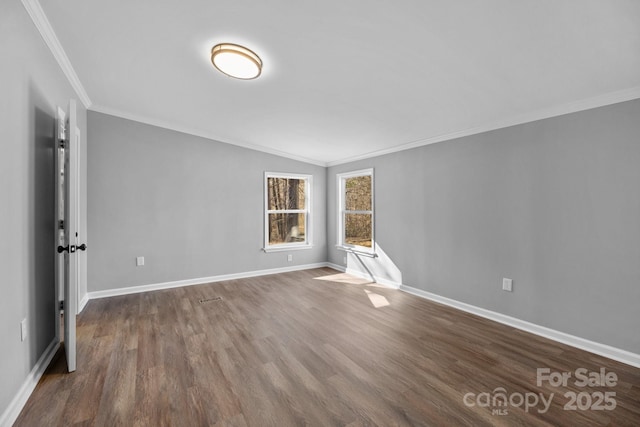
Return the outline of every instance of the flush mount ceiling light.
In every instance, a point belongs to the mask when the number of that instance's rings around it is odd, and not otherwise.
[[[214,45],[211,51],[211,60],[213,64],[218,70],[224,74],[234,78],[248,80],[257,78],[261,74],[262,66],[262,62],[258,55],[249,49],[236,44],[226,43]]]

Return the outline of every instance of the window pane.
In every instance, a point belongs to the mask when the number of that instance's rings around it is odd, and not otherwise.
[[[268,188],[268,210],[282,210],[305,209],[305,180],[301,179],[279,178],[270,177],[267,182]]]
[[[372,210],[372,191],[371,178],[370,175],[346,178],[345,183],[345,206],[346,210],[363,210],[367,211]]]
[[[345,214],[345,243],[347,244],[368,247],[372,247],[372,214]]]
[[[274,245],[288,243],[305,242],[306,237],[305,233],[306,229],[305,219],[306,215],[303,213],[271,213],[269,216],[269,245]]]

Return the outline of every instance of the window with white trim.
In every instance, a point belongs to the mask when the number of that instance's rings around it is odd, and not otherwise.
[[[364,252],[373,253],[375,248],[374,231],[374,202],[373,169],[337,174],[338,182],[338,203],[339,209],[338,228],[339,232],[338,239],[338,246],[347,249]]]
[[[265,188],[264,192],[265,204],[265,226],[264,251],[277,250],[303,249],[311,247],[311,226],[310,222],[311,188],[311,175],[275,173],[266,172],[265,177]]]

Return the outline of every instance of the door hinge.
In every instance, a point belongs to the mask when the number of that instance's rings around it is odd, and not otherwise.
[[[64,139],[60,139],[58,142],[58,144],[59,148],[60,148],[64,149],[66,144],[66,141]]]
[[[64,309],[64,300],[60,300],[62,301],[59,301],[59,308],[62,312]]]
[[[64,220],[59,220],[59,229],[63,230],[64,228]]]

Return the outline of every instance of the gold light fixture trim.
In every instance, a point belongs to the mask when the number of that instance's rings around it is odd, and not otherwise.
[[[211,51],[211,60],[214,67],[224,74],[231,77],[244,80],[249,80],[254,79],[260,76],[262,69],[262,61],[256,53],[249,49],[240,45],[229,43],[222,43],[214,46]]]

